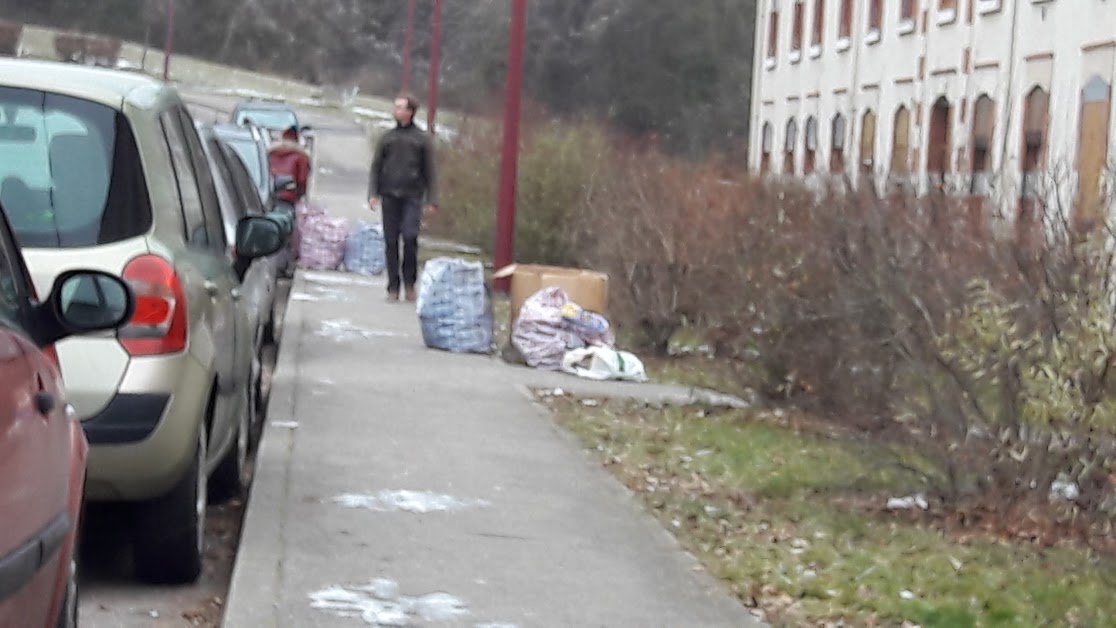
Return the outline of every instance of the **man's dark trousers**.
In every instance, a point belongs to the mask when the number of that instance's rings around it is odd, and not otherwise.
[[[401,237],[403,242],[402,283],[408,287],[414,286],[417,279],[417,257],[418,241],[422,212],[422,200],[416,199],[384,195],[382,199],[382,209],[386,264],[388,276],[388,292],[398,293],[400,289],[400,275],[399,242]]]

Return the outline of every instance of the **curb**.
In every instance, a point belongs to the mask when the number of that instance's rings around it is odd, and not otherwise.
[[[285,550],[284,531],[286,499],[289,488],[289,465],[294,442],[294,430],[268,425],[275,422],[292,422],[296,420],[298,399],[299,361],[304,309],[289,300],[284,315],[282,335],[262,436],[258,447],[253,480],[246,507],[239,546],[232,574],[222,626],[229,628],[256,628],[279,626],[278,603],[282,588],[282,568]],[[291,295],[303,288],[303,274],[299,270],[291,284]]]
[[[574,397],[592,397],[632,401],[639,403],[669,406],[706,406],[742,410],[755,408],[756,404],[732,395],[704,388],[665,384],[610,381],[595,381],[556,371],[525,370],[524,375],[516,380],[527,388],[537,390],[553,390],[557,388]]]

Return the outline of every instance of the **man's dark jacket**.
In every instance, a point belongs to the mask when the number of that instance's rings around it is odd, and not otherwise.
[[[413,124],[400,125],[384,134],[378,142],[372,164],[369,183],[369,198],[376,196],[393,196],[403,198],[423,200],[428,204],[437,206],[436,172],[433,144],[429,135]]]

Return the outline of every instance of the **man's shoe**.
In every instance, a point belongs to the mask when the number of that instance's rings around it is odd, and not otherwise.
[[[405,288],[405,297],[408,302],[415,302],[417,299],[417,294],[415,289],[412,285]]]
[[[400,297],[398,291],[388,291],[386,300],[389,302],[398,302]]]

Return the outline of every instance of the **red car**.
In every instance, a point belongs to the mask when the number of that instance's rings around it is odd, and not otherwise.
[[[72,418],[52,344],[70,335],[99,332],[115,328],[131,318],[135,305],[131,290],[117,277],[95,271],[68,272],[58,278],[46,300],[38,300],[7,220],[0,207],[0,627],[54,628],[77,625],[77,566],[75,546],[82,505],[88,445],[80,423]]]

